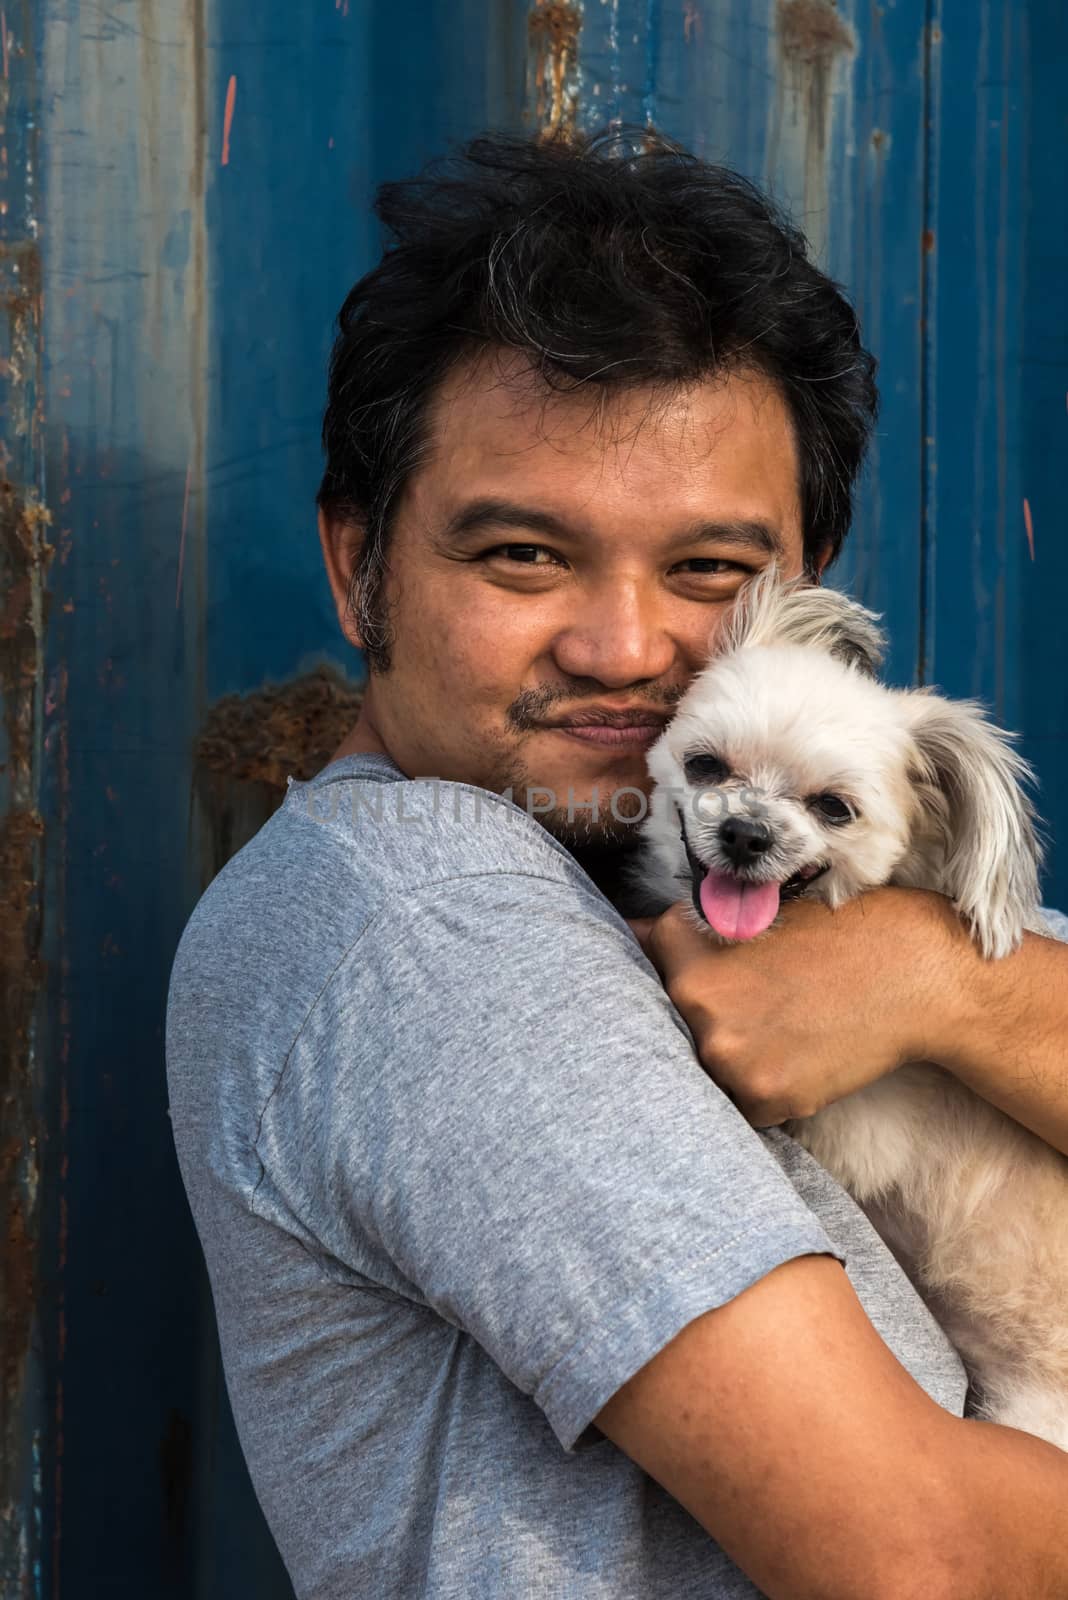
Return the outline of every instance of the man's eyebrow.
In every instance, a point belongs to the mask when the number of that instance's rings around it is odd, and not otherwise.
[[[728,545],[781,557],[785,555],[785,546],[780,532],[769,524],[759,520],[732,519],[723,521],[702,522],[690,528],[683,536],[684,540]]]
[[[479,498],[461,507],[447,522],[440,536],[443,542],[477,534],[492,527],[538,532],[556,538],[574,537],[581,532],[553,513],[494,498]],[[727,519],[699,522],[683,530],[672,543],[712,543],[747,549],[778,557],[784,556],[784,542],[778,530],[763,520]]]
[[[445,541],[476,533],[490,527],[501,527],[537,531],[555,537],[574,536],[575,530],[562,519],[548,512],[506,501],[490,498],[482,498],[473,501],[462,507],[451,517],[442,530],[440,537]]]

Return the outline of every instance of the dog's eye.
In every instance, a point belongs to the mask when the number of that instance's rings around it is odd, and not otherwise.
[[[811,797],[810,807],[817,812],[824,821],[835,824],[840,824],[853,820],[854,814],[849,804],[836,795],[827,793]]]
[[[693,753],[684,759],[684,771],[690,781],[696,783],[714,783],[721,782],[729,776],[729,767],[715,755],[707,753]]]

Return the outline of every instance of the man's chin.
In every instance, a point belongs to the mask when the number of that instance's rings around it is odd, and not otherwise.
[[[532,749],[500,763],[485,786],[505,795],[569,848],[592,846],[614,847],[626,841],[637,841],[640,822],[647,816],[651,786],[643,755],[635,753],[630,761],[612,760],[608,772],[579,771],[556,760],[536,762],[539,751]]]
[[[621,823],[600,823],[578,818],[572,819],[565,812],[545,814],[536,814],[536,820],[556,839],[571,851],[586,848],[616,848],[628,842],[634,833],[633,828]]]
[[[639,824],[647,813],[648,806],[644,791],[629,788],[591,796],[574,796],[568,805],[545,805],[546,791],[532,785],[523,798],[516,796],[516,802],[557,839],[571,849],[583,847],[610,848],[637,843]]]

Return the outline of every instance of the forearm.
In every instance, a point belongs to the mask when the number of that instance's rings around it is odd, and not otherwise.
[[[1068,1154],[1068,945],[1028,932],[1020,950],[998,961],[984,961],[970,943],[951,1013],[946,1042],[937,1059],[961,1081],[1057,1149]]]
[[[935,1560],[948,1576],[943,1588],[933,1592],[970,1600],[1063,1600],[1068,1593],[1068,1544],[1064,1536],[1065,1508],[1068,1504],[1068,1453],[1018,1430],[970,1420],[959,1424],[963,1436],[957,1454],[953,1500],[954,1509],[942,1548],[935,1551]]]

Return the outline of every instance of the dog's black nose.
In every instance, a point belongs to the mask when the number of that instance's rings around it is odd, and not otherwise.
[[[731,817],[722,823],[719,830],[719,838],[724,853],[733,865],[741,867],[749,864],[771,848],[773,841],[771,832],[766,823],[756,819],[745,817]]]

